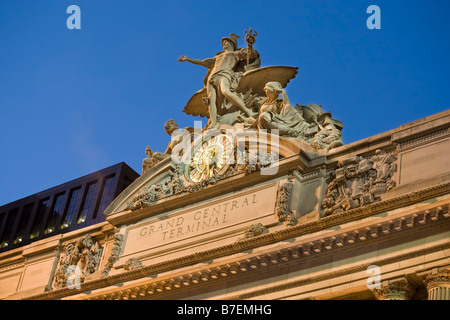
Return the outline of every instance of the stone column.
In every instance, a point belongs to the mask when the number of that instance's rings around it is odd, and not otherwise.
[[[449,267],[443,268],[435,270],[428,274],[424,278],[424,283],[428,291],[428,300],[450,300],[450,269]]]
[[[379,300],[409,300],[413,296],[414,292],[414,287],[405,279],[395,281],[389,281],[382,283],[381,288],[372,290],[378,301]]]

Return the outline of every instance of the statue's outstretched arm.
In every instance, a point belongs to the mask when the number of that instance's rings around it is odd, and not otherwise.
[[[180,56],[177,60],[177,61],[182,62],[186,61],[194,64],[201,65],[205,67],[210,68],[214,63],[214,58],[207,58],[202,60],[198,59],[193,59],[189,58],[186,56]]]

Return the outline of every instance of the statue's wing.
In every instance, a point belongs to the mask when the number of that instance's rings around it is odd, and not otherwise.
[[[276,81],[281,84],[282,88],[286,87],[290,80],[294,78],[298,72],[298,67],[282,66],[269,66],[255,69],[245,72],[240,80],[236,91],[245,94],[251,88],[253,94],[257,94],[261,96],[265,96],[264,87],[268,81]],[[206,87],[194,93],[183,110],[187,114],[196,116],[207,117],[208,115],[208,107],[203,103],[202,99],[207,97]]]
[[[199,116],[204,117],[208,116],[208,110],[207,106],[203,103],[202,99],[207,97],[207,95],[206,88],[203,88],[195,93],[190,99],[187,104],[182,111],[189,115]]]
[[[253,94],[257,94],[261,96],[265,96],[264,87],[267,82],[274,81],[279,82],[284,89],[290,81],[290,80],[294,78],[298,72],[298,67],[282,66],[269,66],[251,70],[244,73],[237,87],[236,91],[244,94],[251,88]]]

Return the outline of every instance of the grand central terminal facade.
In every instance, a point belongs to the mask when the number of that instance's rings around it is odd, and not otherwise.
[[[205,128],[179,128],[174,121],[168,121],[165,128],[171,139],[166,152],[154,152],[147,146],[141,174],[118,195],[103,212],[104,220],[0,253],[0,299],[33,300],[247,300],[450,300],[450,114],[448,110],[349,144],[342,143],[343,124],[319,105],[291,105],[285,87],[295,77],[298,68],[282,66],[260,67],[251,32],[246,37],[247,47],[239,50],[235,35],[221,39],[225,51],[201,62],[208,68],[205,86],[191,97],[184,109],[185,113],[209,118]],[[182,56],[179,60],[196,63],[200,61]]]

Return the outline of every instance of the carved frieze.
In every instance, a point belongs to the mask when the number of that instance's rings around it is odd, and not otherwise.
[[[58,289],[67,287],[74,288],[78,288],[81,283],[83,283],[85,278],[96,271],[97,271],[99,264],[102,250],[97,241],[94,240],[91,235],[87,235],[87,236],[80,238],[77,242],[66,245],[63,251],[60,255],[59,264],[55,273],[52,289]]]
[[[374,202],[381,200],[381,195],[395,187],[395,181],[391,178],[397,169],[396,162],[397,158],[395,154],[386,152],[382,150],[377,149],[372,157],[366,157],[356,156],[340,161],[340,167],[336,169],[332,176],[332,180],[328,186],[324,200],[322,202],[323,216],[327,216],[333,214],[343,212],[357,207],[361,207]]]

